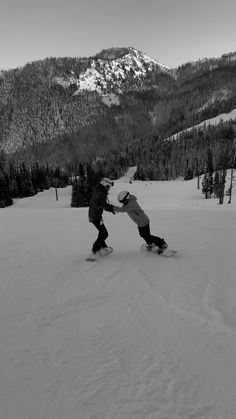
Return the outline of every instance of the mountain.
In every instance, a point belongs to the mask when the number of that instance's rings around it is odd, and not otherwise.
[[[1,146],[6,152],[11,152],[29,144],[37,142],[44,142],[61,135],[74,133],[81,129],[90,126],[103,118],[107,119],[107,108],[113,103],[120,105],[120,96],[130,91],[145,89],[154,85],[163,74],[171,77],[167,68],[133,48],[117,48],[104,51],[94,57],[77,59],[69,58],[50,58],[28,64],[24,67],[9,71],[2,71],[0,81],[0,140]]]
[[[0,72],[0,148],[9,153],[31,146],[51,143],[61,148],[61,154],[65,153],[65,142],[68,153],[75,154],[90,147],[93,152],[115,146],[128,144],[138,138],[156,135],[165,138],[200,122],[207,118],[211,118],[223,112],[230,112],[236,105],[236,53],[224,55],[219,59],[201,60],[195,63],[187,63],[176,69],[171,69],[150,58],[145,54],[132,47],[105,49],[93,57],[83,58],[50,58],[30,63],[23,67]]]
[[[168,72],[168,68],[161,64],[156,60],[152,60],[145,54],[133,48],[112,48],[110,49],[101,51],[92,61],[89,68],[85,72],[81,73],[78,80],[76,81],[78,86],[78,93],[82,90],[95,90],[104,95],[111,92],[123,94],[126,91],[137,88],[137,84],[144,87],[148,77],[152,73],[157,73]]]

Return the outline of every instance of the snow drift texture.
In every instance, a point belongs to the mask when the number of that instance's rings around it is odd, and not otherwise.
[[[0,419],[224,419],[235,419],[236,415],[236,213],[236,197],[234,193],[231,205],[218,206],[216,199],[206,200],[196,188],[196,180],[185,182],[134,182],[130,185],[125,177],[115,182],[115,187],[111,190],[110,201],[116,203],[117,192],[126,188],[135,194],[151,220],[151,231],[165,238],[171,247],[178,249],[178,257],[167,259],[139,252],[142,241],[135,226],[125,214],[104,214],[105,223],[110,233],[108,243],[114,247],[114,253],[94,264],[85,261],[97,233],[87,220],[87,209],[70,209],[70,188],[59,190],[59,201],[55,201],[55,192],[51,189],[34,197],[16,201],[14,206],[0,211],[1,232],[0,241]]]

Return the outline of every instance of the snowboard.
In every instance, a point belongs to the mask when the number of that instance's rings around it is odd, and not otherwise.
[[[101,258],[106,256],[113,252],[113,248],[109,246],[105,248],[103,249],[102,249],[94,254],[92,253],[87,259],[86,257],[86,261],[89,261],[93,262],[97,261]]]
[[[158,246],[154,246],[149,252],[147,249],[146,243],[141,246],[141,250],[144,252],[150,253],[151,254],[155,254],[159,256],[166,257],[172,257],[178,253],[177,250],[174,250],[169,248],[165,249],[162,253],[159,253],[159,248]]]

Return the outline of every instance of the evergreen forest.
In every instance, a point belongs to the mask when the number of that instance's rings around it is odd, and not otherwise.
[[[137,166],[135,178],[142,180],[172,180],[181,176],[186,180],[205,174],[202,190],[206,198],[213,193],[218,196],[222,195],[217,176],[223,185],[225,169],[235,168],[235,119],[213,125],[196,126],[202,121],[236,109],[236,66],[235,53],[227,54],[218,59],[199,60],[195,63],[188,63],[169,71],[162,71],[158,68],[138,78],[133,70],[126,73],[126,80],[120,80],[117,74],[109,73],[107,92],[117,95],[120,101],[107,107],[98,91],[82,91],[78,94],[76,81],[92,64],[102,73],[102,60],[117,54],[121,60],[125,50],[103,50],[98,56],[81,59],[65,58],[50,58],[28,64],[22,68],[0,72],[0,207],[12,205],[14,198],[30,196],[50,187],[63,187],[72,183],[72,206],[88,206],[93,185],[105,176],[115,179],[123,175],[129,166]],[[116,89],[119,81],[120,91]],[[217,174],[213,180],[213,173]],[[175,134],[175,139],[170,137]]]

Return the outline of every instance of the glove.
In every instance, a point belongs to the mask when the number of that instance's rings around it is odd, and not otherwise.
[[[119,211],[119,207],[117,206],[113,206],[113,212],[112,210],[113,214],[117,214]]]

